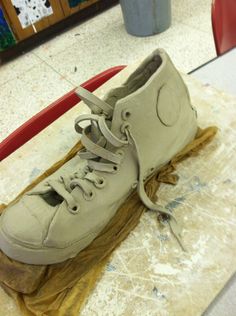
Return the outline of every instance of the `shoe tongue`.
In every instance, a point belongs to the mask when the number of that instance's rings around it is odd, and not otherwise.
[[[124,97],[124,90],[128,89],[124,86],[120,86],[112,89],[105,95],[104,100],[107,104],[108,104],[114,109],[116,105],[117,101],[123,97]]]

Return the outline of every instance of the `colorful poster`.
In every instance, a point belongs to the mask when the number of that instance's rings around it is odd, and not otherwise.
[[[25,28],[31,25],[45,17],[50,15],[53,14],[53,11],[50,3],[49,0],[11,0],[12,3],[15,8],[17,14],[22,27],[23,28]]]
[[[88,1],[89,0],[67,0],[69,1],[69,5],[71,8],[75,7],[79,4],[83,2]]]
[[[13,46],[16,42],[12,33],[6,21],[2,10],[0,6],[0,51],[2,51],[9,47]]]

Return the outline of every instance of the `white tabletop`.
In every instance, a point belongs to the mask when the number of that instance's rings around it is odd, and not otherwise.
[[[236,47],[228,52],[214,59],[194,70],[190,72],[191,76],[192,76],[199,80],[206,85],[211,85],[217,88],[233,95],[236,95]],[[226,286],[212,303],[204,314],[204,316],[222,316],[220,315],[235,316],[236,314],[236,273],[230,280]]]
[[[194,77],[198,79],[205,84],[208,84],[214,86],[219,89],[231,94],[236,95],[236,47],[228,52],[219,57],[203,65],[190,73]]]

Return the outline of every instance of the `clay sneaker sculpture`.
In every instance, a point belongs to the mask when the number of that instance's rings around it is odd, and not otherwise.
[[[9,257],[22,262],[32,264],[51,264],[61,262],[74,256],[93,241],[133,191],[137,190],[140,198],[147,208],[167,215],[174,231],[175,223],[175,218],[167,209],[161,208],[150,200],[144,190],[144,181],[156,172],[162,166],[166,164],[185,146],[194,139],[197,129],[196,114],[191,105],[188,91],[180,75],[173,65],[165,51],[161,50],[156,50],[142,62],[121,86],[111,90],[102,100],[81,87],[76,91],[82,100],[91,108],[91,114],[82,115],[77,118],[75,125],[76,131],[82,134],[81,141],[84,147],[76,156],[66,163],[53,174],[44,180],[12,206],[8,207],[0,218],[0,248]],[[91,123],[84,128],[80,127],[83,120]]]

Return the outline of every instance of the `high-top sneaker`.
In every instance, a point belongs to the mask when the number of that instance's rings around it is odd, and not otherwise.
[[[169,221],[173,231],[176,231],[176,221],[173,215],[166,209],[159,206],[151,201],[145,192],[144,187],[144,181],[155,173],[190,142],[194,139],[197,129],[196,114],[191,105],[188,91],[181,77],[164,50],[156,50],[141,63],[122,85],[111,90],[102,100],[81,87],[77,91],[78,95],[91,108],[91,114],[80,115],[75,123],[76,130],[82,134],[81,141],[84,147],[78,154],[24,196],[17,202],[6,209],[0,219],[0,248],[7,255],[16,260],[31,264],[50,264],[60,262],[75,256],[84,248],[91,243],[112,218],[118,209],[126,200],[133,191],[137,190],[140,198],[147,208],[165,214]],[[88,121],[89,125],[84,128],[80,124],[84,121]]]

